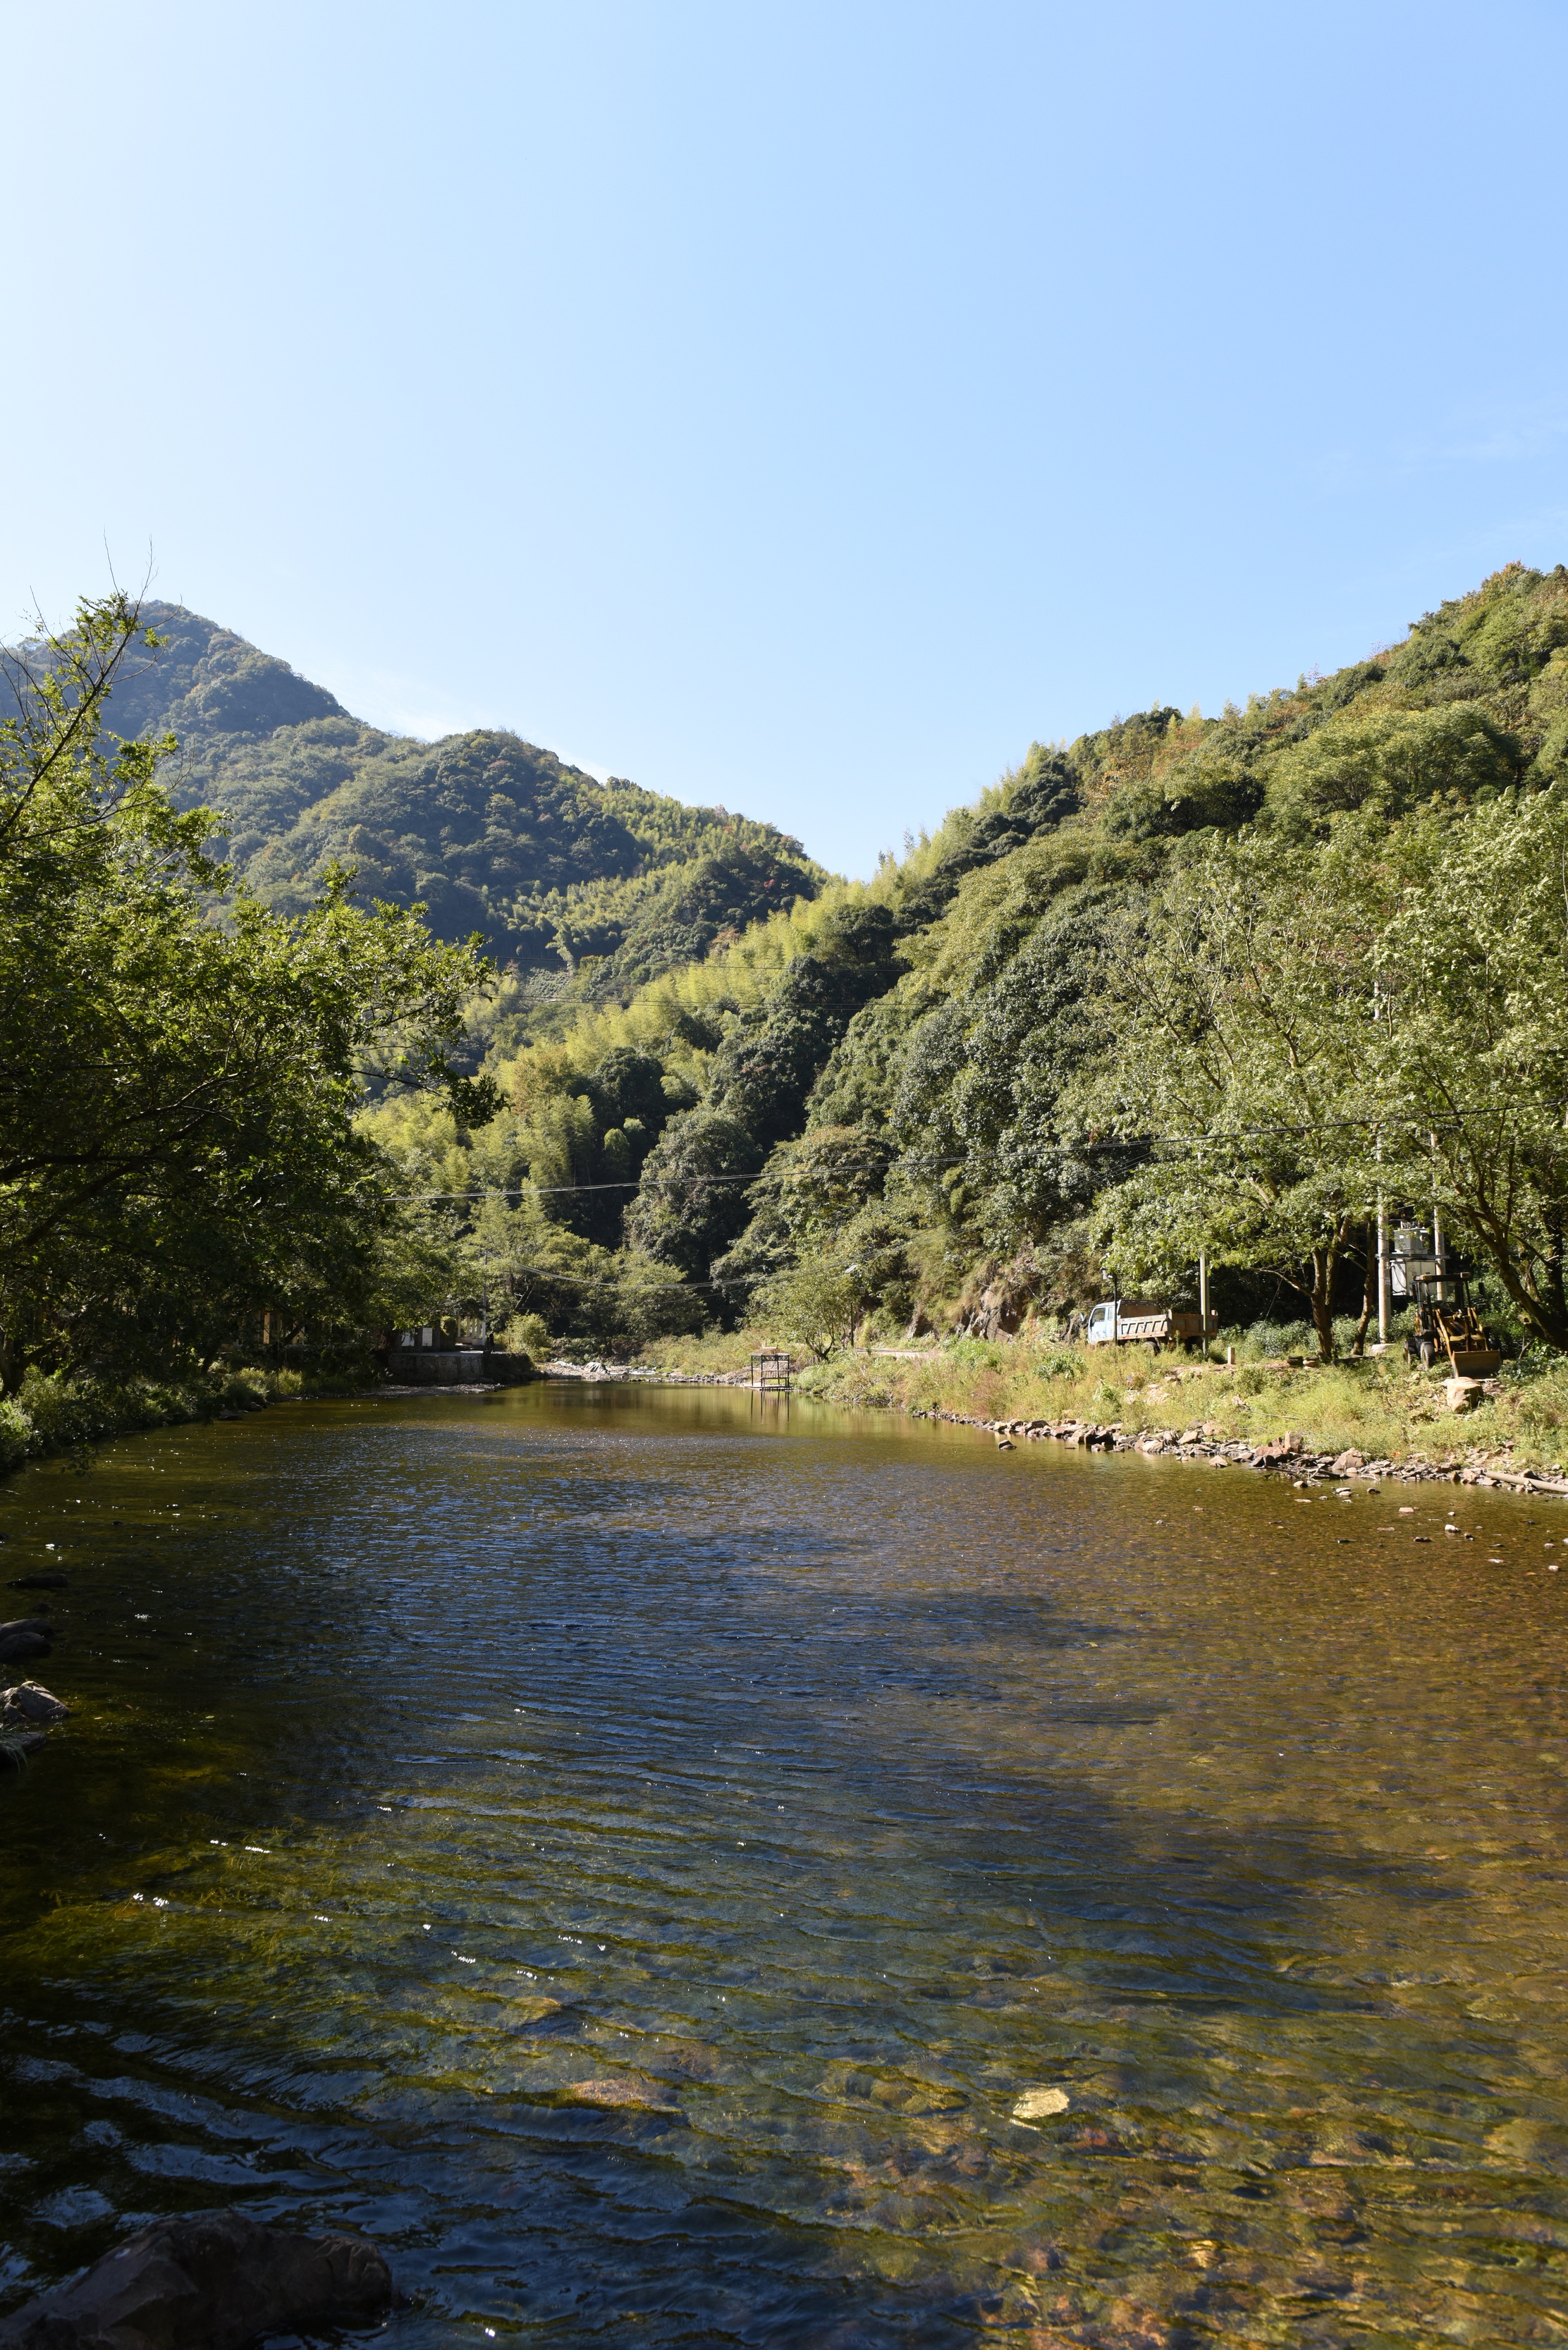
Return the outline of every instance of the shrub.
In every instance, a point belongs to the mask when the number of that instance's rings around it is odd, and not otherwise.
[[[516,1314],[507,1323],[502,1335],[504,1346],[511,1352],[521,1352],[536,1361],[547,1356],[551,1349],[551,1335],[544,1317],[536,1312]]]
[[[0,1474],[8,1473],[26,1460],[36,1440],[36,1432],[26,1413],[15,1399],[0,1400]]]

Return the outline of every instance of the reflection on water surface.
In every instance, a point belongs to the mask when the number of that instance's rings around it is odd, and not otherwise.
[[[384,2244],[412,2304],[390,2324],[396,2349],[498,2339],[696,2345],[1561,2343],[1568,2339],[1568,2035],[1563,2018],[1561,1577],[1546,1572],[1568,1513],[1444,1487],[1309,1504],[1261,1476],[984,1448],[971,1436],[701,1393],[543,1389],[303,1409],[111,1447],[90,1471],[55,1465],[0,1490],[6,1574],[65,1556],[64,1638],[46,1676],[80,1709],[23,1778],[0,1785],[0,2237],[6,2303],[99,2253],[138,2217],[217,2203],[363,2228]],[[1479,1540],[1436,1539],[1450,1509]]]

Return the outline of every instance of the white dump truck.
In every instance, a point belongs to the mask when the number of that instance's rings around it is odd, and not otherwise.
[[[1104,1301],[1091,1309],[1084,1333],[1088,1345],[1136,1343],[1156,1346],[1179,1344],[1197,1347],[1205,1336],[1200,1313],[1196,1309],[1177,1309],[1137,1299]],[[1219,1326],[1218,1312],[1210,1310],[1208,1336],[1216,1336]]]

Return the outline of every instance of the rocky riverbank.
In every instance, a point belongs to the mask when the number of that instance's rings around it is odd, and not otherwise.
[[[1015,1442],[1045,1437],[1095,1450],[1135,1450],[1190,1461],[1276,1468],[1293,1464],[1295,1475],[1407,1482],[1446,1481],[1540,1492],[1568,1492],[1563,1461],[1568,1436],[1568,1364],[1547,1359],[1508,1365],[1500,1379],[1440,1379],[1390,1349],[1326,1366],[1295,1357],[1259,1357],[1224,1364],[1132,1347],[1112,1350],[1022,1338],[990,1341],[959,1340],[916,1348],[842,1349],[825,1363],[795,1357],[794,1391],[849,1410],[894,1409]],[[760,1334],[743,1331],[651,1346],[635,1366],[551,1364],[558,1376],[654,1378],[679,1385],[749,1386],[749,1355],[765,1342]]]
[[[992,1433],[1001,1450],[1011,1450],[1019,1442],[1050,1439],[1069,1448],[1117,1452],[1135,1451],[1147,1458],[1169,1458],[1210,1465],[1287,1472],[1299,1484],[1356,1480],[1372,1485],[1438,1482],[1568,1497],[1568,1477],[1510,1468],[1490,1457],[1459,1463],[1432,1461],[1418,1454],[1401,1460],[1370,1459],[1354,1448],[1334,1454],[1310,1450],[1302,1435],[1293,1431],[1257,1443],[1210,1436],[1202,1428],[1128,1430],[1118,1422],[1102,1424],[1073,1418],[1055,1420],[991,1419],[942,1410],[913,1408],[912,1415]]]

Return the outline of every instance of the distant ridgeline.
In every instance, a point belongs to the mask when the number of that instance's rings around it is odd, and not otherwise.
[[[543,1189],[515,1224],[464,1226],[517,1301],[565,1327],[606,1338],[648,1319],[651,1289],[640,1305],[625,1284],[639,1267],[700,1285],[730,1313],[792,1267],[843,1266],[857,1311],[985,1326],[975,1302],[1010,1281],[1019,1296],[1063,1307],[1098,1292],[1106,1232],[1095,1222],[1139,1162],[1091,1140],[1120,1114],[1083,1108],[1083,1084],[1116,1078],[1120,1032],[1137,1040],[1137,1005],[1110,1000],[1128,957],[1178,934],[1183,874],[1220,872],[1231,844],[1260,875],[1314,874],[1357,810],[1387,837],[1429,807],[1459,851],[1490,812],[1501,823],[1568,779],[1568,572],[1510,567],[1427,617],[1397,647],[1208,718],[1163,706],[1122,720],[1068,746],[1033,746],[1018,769],[865,883],[816,885],[778,838],[744,827],[735,836],[767,843],[792,906],[629,994],[579,1003],[545,1035],[492,1061],[514,1106],[482,1136],[434,1128],[423,1112],[376,1111],[377,1129],[414,1178],[493,1198],[530,1178]],[[561,771],[500,737],[468,738],[433,751],[374,743],[349,721],[327,715],[231,760],[223,777],[231,802],[243,781],[270,833],[238,832],[247,863],[277,889],[329,831],[335,845],[373,864],[412,807],[440,840],[431,806],[449,765],[465,782],[485,757],[536,777],[531,810]],[[556,784],[602,813],[604,870],[629,871],[644,840],[680,841],[709,821],[627,790]],[[1308,1220],[1342,1183],[1338,1171],[1305,1162],[1268,1177],[1282,1204],[1262,1237],[1235,1243],[1231,1262],[1257,1266],[1262,1311],[1292,1254],[1285,1209]],[[1350,1174],[1325,1270],[1312,1277],[1338,1312],[1366,1255],[1365,1178]],[[1147,1052],[1137,1082],[1153,1128],[1188,1115],[1160,1108]],[[1326,941],[1310,944],[1328,968],[1336,912],[1314,880],[1304,892],[1321,902]],[[527,868],[562,890],[561,910],[598,902],[586,880],[576,901],[555,868]],[[1282,1107],[1236,1116],[1300,1121],[1288,1074],[1278,1082]],[[545,903],[520,895],[510,868],[510,907],[538,904],[540,928],[514,932],[540,952]],[[1293,948],[1274,956],[1282,984],[1305,966]],[[439,898],[415,859],[394,869]],[[672,830],[638,833],[634,806]],[[379,810],[362,846],[356,811]],[[1296,883],[1268,919],[1285,922]]]
[[[691,807],[617,778],[604,785],[505,731],[472,731],[429,744],[384,733],[351,716],[330,693],[236,635],[178,606],[149,602],[142,617],[168,642],[157,656],[134,655],[109,703],[109,727],[126,736],[174,733],[181,757],[165,775],[180,805],[212,804],[230,819],[228,853],[248,885],[273,908],[296,912],[312,899],[328,859],[356,864],[360,895],[427,903],[431,928],[444,939],[483,932],[498,962],[561,974],[599,957],[577,993],[615,997],[778,906],[815,893],[826,877],[793,838],[722,808]]]

